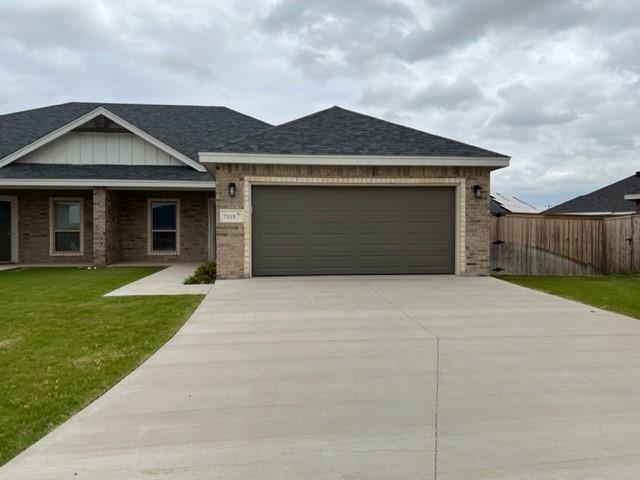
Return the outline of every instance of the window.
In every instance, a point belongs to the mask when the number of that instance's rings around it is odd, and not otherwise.
[[[174,200],[150,200],[150,254],[177,254],[179,249],[178,240],[179,208],[179,202]]]
[[[53,198],[51,202],[51,255],[83,255],[83,206],[82,199],[57,199]]]

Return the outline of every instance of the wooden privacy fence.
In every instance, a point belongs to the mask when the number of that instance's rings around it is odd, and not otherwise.
[[[491,249],[491,267],[496,272],[529,275],[545,274],[570,275],[591,275],[595,274],[640,272],[640,215],[608,216],[579,216],[509,214],[499,217],[492,216]]]

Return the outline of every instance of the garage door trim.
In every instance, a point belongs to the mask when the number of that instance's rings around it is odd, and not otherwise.
[[[379,187],[387,186],[394,187],[455,187],[454,256],[454,274],[459,275],[465,272],[465,179],[461,177],[431,178],[389,178],[373,177],[351,178],[335,178],[273,177],[247,176],[242,183],[243,201],[243,206],[246,213],[243,224],[244,234],[244,271],[246,277],[252,277],[252,253],[252,189],[252,185],[297,186],[341,186],[350,187],[357,186],[366,187],[370,186]]]

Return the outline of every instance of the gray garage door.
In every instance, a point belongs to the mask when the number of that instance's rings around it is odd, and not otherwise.
[[[323,187],[293,186],[253,186],[253,211],[252,253],[254,275],[383,274],[446,274],[454,272],[454,260],[455,196],[453,188],[439,187]]]

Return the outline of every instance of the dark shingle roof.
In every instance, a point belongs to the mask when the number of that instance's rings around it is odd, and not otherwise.
[[[88,103],[72,102],[64,104],[46,107],[15,113],[0,115],[0,159],[32,143],[47,134],[65,125],[100,106],[105,108],[191,159],[198,161],[198,152],[212,150],[229,141],[240,136],[252,134],[271,125],[225,107],[181,106],[107,103]]]
[[[590,213],[602,213],[625,212],[635,211],[635,203],[624,199],[625,195],[640,191],[640,174],[636,174],[614,183],[588,194],[577,197],[549,209],[543,212],[549,214]]]
[[[215,150],[219,152],[282,154],[355,155],[487,157],[509,158],[504,155],[463,143],[334,106],[330,108],[236,140]]]
[[[108,180],[143,180],[166,181],[214,181],[209,172],[200,172],[188,166],[139,166],[117,165],[75,165],[53,164],[28,164],[12,163],[0,169],[0,180],[11,179],[93,179]]]

